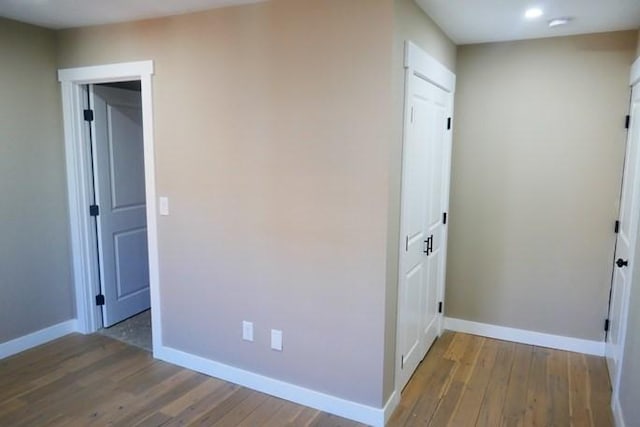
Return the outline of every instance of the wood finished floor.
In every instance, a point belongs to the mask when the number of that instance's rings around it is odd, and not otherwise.
[[[100,335],[83,336],[74,334],[29,351],[0,361],[0,426],[170,426],[189,425],[246,426],[361,426],[359,424],[152,359],[149,353]],[[445,333],[435,344],[403,392],[401,402],[388,424],[392,426],[503,426],[611,426],[609,382],[604,361],[600,358],[487,339],[463,334]]]

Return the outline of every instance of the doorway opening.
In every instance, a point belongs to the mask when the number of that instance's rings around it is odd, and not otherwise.
[[[96,300],[101,309],[103,334],[150,351],[152,350],[147,236],[143,130],[141,87],[139,79],[119,82],[85,85],[86,99],[85,120],[88,132],[91,160],[91,185],[93,189],[93,203],[91,207],[91,214],[94,220],[100,292]]]
[[[162,348],[161,336],[160,306],[158,261],[155,174],[151,81],[153,61],[136,62],[65,69],[58,72],[62,93],[73,271],[76,299],[78,331],[84,333],[118,333],[120,338],[133,338],[132,344],[158,352]]]

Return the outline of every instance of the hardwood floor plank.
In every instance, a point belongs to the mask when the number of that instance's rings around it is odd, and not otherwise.
[[[157,384],[152,386],[144,393],[134,394],[134,398],[130,404],[116,414],[112,414],[107,418],[111,424],[128,425],[133,425],[145,418],[146,414],[157,411],[171,401],[182,395],[184,393],[202,383],[207,378],[196,372],[181,370]]]
[[[475,368],[464,390],[457,409],[454,414],[450,424],[453,426],[470,426],[475,425],[494,365],[496,359],[498,348],[498,342],[495,340],[486,339],[483,343]]]
[[[576,353],[570,353],[568,362],[569,374],[570,419],[571,425],[576,427],[587,426],[594,426],[591,415],[590,404],[590,386],[588,370],[584,355]]]
[[[527,407],[525,413],[524,425],[529,426],[547,426],[549,422],[549,397],[547,393],[547,379],[548,361],[550,350],[539,347],[534,347],[532,357],[527,395]]]
[[[476,425],[490,427],[499,426],[502,421],[502,412],[505,400],[509,378],[510,377],[513,364],[515,349],[515,344],[507,342],[500,342],[496,359],[482,404],[477,418]]]
[[[270,417],[262,421],[262,427],[281,427],[279,426],[290,424],[297,415],[301,412],[303,407],[288,401],[284,401],[282,406]]]
[[[450,383],[446,387],[441,397],[440,402],[430,421],[430,425],[437,426],[444,426],[448,425],[450,420],[455,412],[463,392],[476,364],[484,339],[477,336],[467,335],[466,345],[463,349],[462,356],[460,356],[455,367],[455,372]]]
[[[191,404],[175,416],[162,427],[173,427],[191,424],[205,415],[214,408],[218,407],[221,403],[225,401],[240,388],[239,386],[225,382],[224,384],[214,389],[214,390],[197,401]]]
[[[607,427],[614,425],[610,408],[610,401],[611,387],[608,373],[606,365],[601,358],[594,356],[584,355],[587,365],[590,384],[590,388],[591,396],[590,400],[592,417],[595,426],[600,427],[600,426]]]
[[[561,426],[570,426],[569,392],[568,381],[568,370],[567,353],[555,350],[551,350],[548,362],[547,387],[550,404],[550,416],[549,421],[552,425]]]
[[[243,401],[251,396],[252,391],[244,388],[239,388],[235,390],[226,398],[213,408],[212,408],[189,425],[206,426],[211,426],[221,419]]]
[[[519,426],[523,425],[527,404],[527,397],[528,386],[533,350],[533,346],[519,344],[516,347],[513,366],[507,389],[507,398],[504,405],[503,412],[503,425],[508,427]]]
[[[270,399],[265,399],[262,404],[258,407],[241,422],[238,425],[238,427],[251,427],[261,425],[263,425],[265,421],[273,417],[284,404],[284,400],[276,398],[272,398]]]
[[[225,382],[214,378],[207,378],[204,382],[193,389],[185,393],[181,396],[165,405],[160,411],[171,418],[177,416],[188,408],[194,405],[226,384]]]

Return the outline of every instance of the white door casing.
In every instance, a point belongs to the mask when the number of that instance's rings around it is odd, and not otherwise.
[[[448,211],[451,140],[448,117],[452,117],[455,77],[451,72],[412,43],[407,41],[405,53],[405,113],[403,143],[403,161],[401,207],[401,239],[399,251],[399,270],[396,369],[396,392],[402,390],[437,336],[441,333],[442,315],[438,311],[438,303],[443,300],[446,257],[446,245],[447,231],[443,221],[443,214]]]
[[[86,128],[82,112],[86,96],[83,92],[83,85],[135,80],[140,80],[141,86],[143,125],[147,234],[150,291],[152,312],[152,333],[154,354],[162,348],[161,305],[159,287],[158,246],[153,119],[152,78],[154,71],[153,60],[62,69],[58,71],[58,78],[61,84],[69,207],[71,247],[72,255],[72,270],[76,301],[78,331],[84,333],[93,333],[102,326],[102,317],[100,307],[96,306],[95,297],[99,291],[95,227],[93,220],[88,214],[88,208],[92,201],[90,156],[85,132]]]
[[[93,164],[96,200],[99,210],[97,222],[101,285],[104,302],[102,306],[103,326],[108,327],[149,308],[150,304],[145,191],[142,107],[140,92],[98,85],[90,85],[90,92],[94,119],[92,123]]]
[[[640,202],[640,83],[633,85],[630,109],[631,118],[626,145],[625,163],[620,204],[619,225],[614,260],[614,267],[609,310],[609,329],[605,346],[606,359],[613,391],[616,393],[620,383],[620,375],[624,345],[631,282],[634,271],[635,249],[638,229]]]

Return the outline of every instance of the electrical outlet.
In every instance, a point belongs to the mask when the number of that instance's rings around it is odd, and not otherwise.
[[[278,351],[282,351],[283,347],[283,335],[281,330],[272,329],[271,332],[271,349]]]
[[[252,342],[254,341],[253,326],[253,322],[243,321],[242,326],[242,336],[243,340]]]

